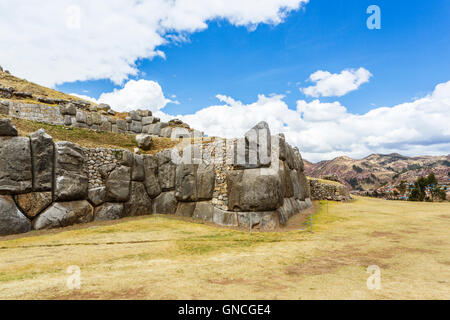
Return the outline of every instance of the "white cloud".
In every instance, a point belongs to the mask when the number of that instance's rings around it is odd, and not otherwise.
[[[390,107],[376,108],[363,115],[352,114],[338,102],[330,103],[321,103],[318,99],[311,102],[298,101],[296,110],[289,109],[287,104],[283,100],[284,96],[280,95],[268,97],[259,94],[257,101],[247,105],[226,96],[218,95],[219,100],[225,104],[211,106],[200,110],[194,114],[176,116],[187,123],[211,136],[234,137],[242,136],[246,131],[260,121],[268,121],[272,134],[283,132],[289,142],[299,147],[304,157],[312,162],[345,155],[357,158],[363,157],[371,153],[388,153],[397,152],[407,155],[430,154],[449,154],[450,147],[450,81],[437,85],[434,92],[420,99]]]
[[[174,103],[178,104],[178,101],[173,101],[166,98],[160,85],[156,81],[142,80],[130,80],[120,89],[116,89],[112,92],[104,93],[96,100],[91,98],[90,100],[99,103],[104,103],[108,104],[116,111],[124,112],[139,109],[151,110],[151,111],[155,112],[165,107],[169,103]],[[76,95],[82,97],[84,96]]]
[[[306,95],[311,96],[316,98],[321,96],[325,97],[336,96],[340,97],[352,91],[356,90],[364,83],[368,82],[372,75],[369,71],[363,68],[359,68],[358,70],[350,69],[344,70],[338,74],[332,74],[329,72],[320,70],[310,75],[309,80],[316,83],[315,85],[299,89]]]
[[[288,13],[301,7],[309,0],[194,0],[144,0],[140,1],[118,0],[80,0],[75,2],[71,0],[63,0],[57,1],[45,0],[40,1],[18,0],[0,2],[0,29],[2,33],[0,44],[0,60],[2,65],[18,76],[48,86],[74,81],[82,81],[90,79],[110,79],[117,84],[121,84],[131,75],[137,75],[139,71],[134,63],[138,58],[166,57],[158,47],[171,41],[184,41],[189,34],[207,28],[207,22],[216,19],[226,19],[236,26],[245,26],[252,28],[262,23],[275,25],[281,23]]]

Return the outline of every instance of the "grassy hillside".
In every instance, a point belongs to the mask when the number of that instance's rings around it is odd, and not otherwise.
[[[62,126],[40,123],[28,120],[14,118],[10,120],[17,128],[20,136],[27,136],[41,128],[45,130],[48,134],[52,136],[55,141],[68,141],[76,143],[81,146],[89,148],[96,148],[101,147],[108,148],[127,149],[132,151],[137,145],[134,135],[106,132],[98,132],[90,130],[75,128],[69,128]],[[153,138],[153,144],[151,150],[144,152],[146,153],[153,154],[165,149],[170,149],[177,145],[178,141],[174,141],[169,138],[155,137],[157,138]],[[7,116],[0,115],[0,117],[5,117]]]
[[[14,76],[10,74],[0,71],[0,86],[10,88],[8,87],[12,87],[19,91],[25,92],[29,92],[36,96],[46,97],[54,99],[75,100],[84,100],[77,97],[73,96],[42,86]],[[28,100],[26,101],[22,100],[20,101],[31,103],[39,103],[34,100]]]
[[[383,154],[374,154],[358,160],[347,157],[339,157],[332,160],[315,163],[316,164],[305,161],[305,170],[308,175],[319,178],[323,176],[332,175],[337,175],[343,183],[353,190],[373,190],[381,186],[388,185],[397,185],[403,180],[409,182],[413,182],[420,176],[426,176],[433,171],[441,185],[449,182],[450,176],[450,155],[438,156],[428,156],[408,157],[397,154],[381,155]]]
[[[314,215],[314,233],[292,229],[286,232],[254,233],[211,226],[160,215],[127,219],[115,222],[92,223],[67,229],[0,238],[0,299],[232,299],[449,299],[450,259],[448,251],[450,220],[450,203],[417,203],[358,198],[350,203],[322,203],[319,212]],[[66,268],[75,264],[81,268],[81,289],[72,291],[66,287],[67,276]],[[366,271],[369,265],[378,265],[381,270],[381,290],[373,291],[367,289],[366,282],[369,275]]]

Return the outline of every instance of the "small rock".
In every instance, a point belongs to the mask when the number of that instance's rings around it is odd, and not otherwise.
[[[146,134],[140,134],[136,136],[136,140],[138,144],[138,147],[144,150],[150,150],[150,149],[152,145],[152,138],[150,135]]]
[[[10,119],[0,119],[0,136],[17,136],[18,134],[17,130],[13,124],[11,123]]]

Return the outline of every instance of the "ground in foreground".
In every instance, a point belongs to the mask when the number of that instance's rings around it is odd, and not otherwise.
[[[285,232],[249,234],[243,231],[221,228],[160,216],[150,216],[113,222],[92,224],[67,230],[31,233],[24,236],[0,238],[0,299],[264,299],[450,299],[450,254],[448,250],[450,241],[450,203],[417,203],[358,198],[350,203],[331,203],[322,202],[313,222],[314,232],[289,229]],[[367,268],[371,265],[378,265],[381,271],[381,290],[369,290],[367,286]],[[67,267],[76,265],[81,269],[81,289],[72,291],[67,288]]]

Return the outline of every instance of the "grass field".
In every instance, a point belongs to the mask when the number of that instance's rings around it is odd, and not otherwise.
[[[35,232],[25,235],[0,238],[0,299],[277,299],[450,299],[450,203],[417,203],[358,198],[350,203],[329,203],[327,212],[326,203],[322,202],[313,220],[313,234],[291,225],[283,232],[250,234],[243,230],[234,230],[158,215],[78,226],[63,230]],[[66,268],[72,264],[81,268],[81,290],[68,290]],[[378,265],[381,270],[381,290],[368,290],[366,283],[369,275],[366,271],[369,265]]]

